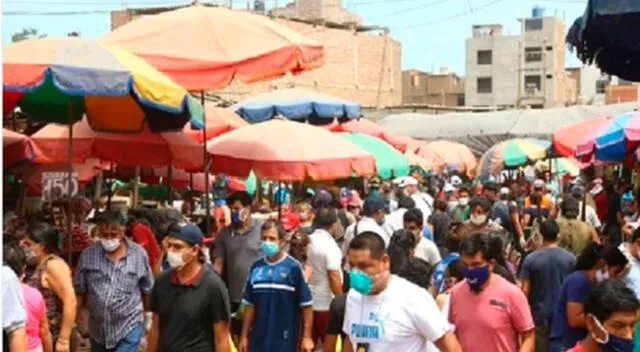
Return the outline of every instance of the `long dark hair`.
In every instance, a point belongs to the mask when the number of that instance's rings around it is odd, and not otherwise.
[[[27,232],[26,236],[32,241],[38,244],[43,244],[45,253],[48,254],[59,254],[60,250],[60,243],[62,239],[62,234],[56,229],[49,224],[40,222],[41,223],[35,223],[31,225],[27,228]]]
[[[390,260],[390,271],[393,275],[399,273],[407,260],[409,259],[410,251],[414,249],[416,245],[416,238],[412,232],[405,230],[397,230],[392,236],[387,250]]]
[[[289,256],[290,255],[304,265],[307,261],[307,251],[310,240],[309,236],[305,233],[301,231],[295,231],[290,240],[289,252]]]

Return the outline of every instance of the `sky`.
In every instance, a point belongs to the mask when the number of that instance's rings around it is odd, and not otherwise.
[[[425,71],[435,71],[444,66],[459,74],[464,74],[465,39],[471,35],[471,25],[476,24],[502,24],[507,34],[518,35],[520,27],[518,18],[529,17],[533,7],[538,6],[545,8],[545,15],[554,15],[565,20],[567,27],[584,12],[587,0],[342,0],[344,6],[361,17],[365,24],[386,26],[390,28],[392,36],[402,43],[403,69],[417,69]],[[178,0],[2,0],[3,21],[2,36],[4,46],[10,42],[12,34],[28,27],[36,28],[41,33],[50,36],[60,36],[75,31],[80,33],[82,37],[94,39],[110,31],[110,10],[130,8],[183,5],[192,1]],[[218,0],[218,2],[227,4],[232,1],[234,7],[246,8],[246,0]],[[573,53],[568,52],[566,66],[578,66],[579,62]],[[267,8],[284,5],[287,0],[266,0]]]

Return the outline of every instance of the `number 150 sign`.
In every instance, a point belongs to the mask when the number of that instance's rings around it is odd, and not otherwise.
[[[42,175],[42,193],[43,201],[48,202],[52,202],[67,196],[71,193],[71,196],[75,196],[78,191],[77,173],[73,173],[71,183],[69,185],[68,172],[44,172]]]

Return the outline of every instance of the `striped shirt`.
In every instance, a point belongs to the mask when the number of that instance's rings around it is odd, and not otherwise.
[[[99,242],[86,249],[81,255],[74,279],[74,286],[77,294],[85,294],[90,312],[89,331],[91,338],[108,349],[112,349],[131,332],[131,330],[144,321],[142,298],[142,294],[149,294],[152,289],[154,280],[145,250],[139,245],[126,239],[127,250],[125,254],[117,264],[111,261]]]
[[[242,303],[254,306],[255,314],[254,324],[251,329],[250,344],[250,351],[269,351],[292,352],[297,351],[301,313],[301,308],[312,306],[312,299],[309,287],[305,280],[302,267],[298,261],[288,255],[286,255],[275,263],[270,263],[263,257],[253,264],[247,281]]]

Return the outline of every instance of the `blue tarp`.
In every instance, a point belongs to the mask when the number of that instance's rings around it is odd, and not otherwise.
[[[252,123],[265,121],[270,119],[279,115],[288,119],[301,120],[312,118],[328,119],[341,118],[355,119],[361,117],[361,106],[357,103],[351,102],[320,93],[301,89],[282,89],[259,95],[250,98],[233,106],[232,109],[245,120]]]

